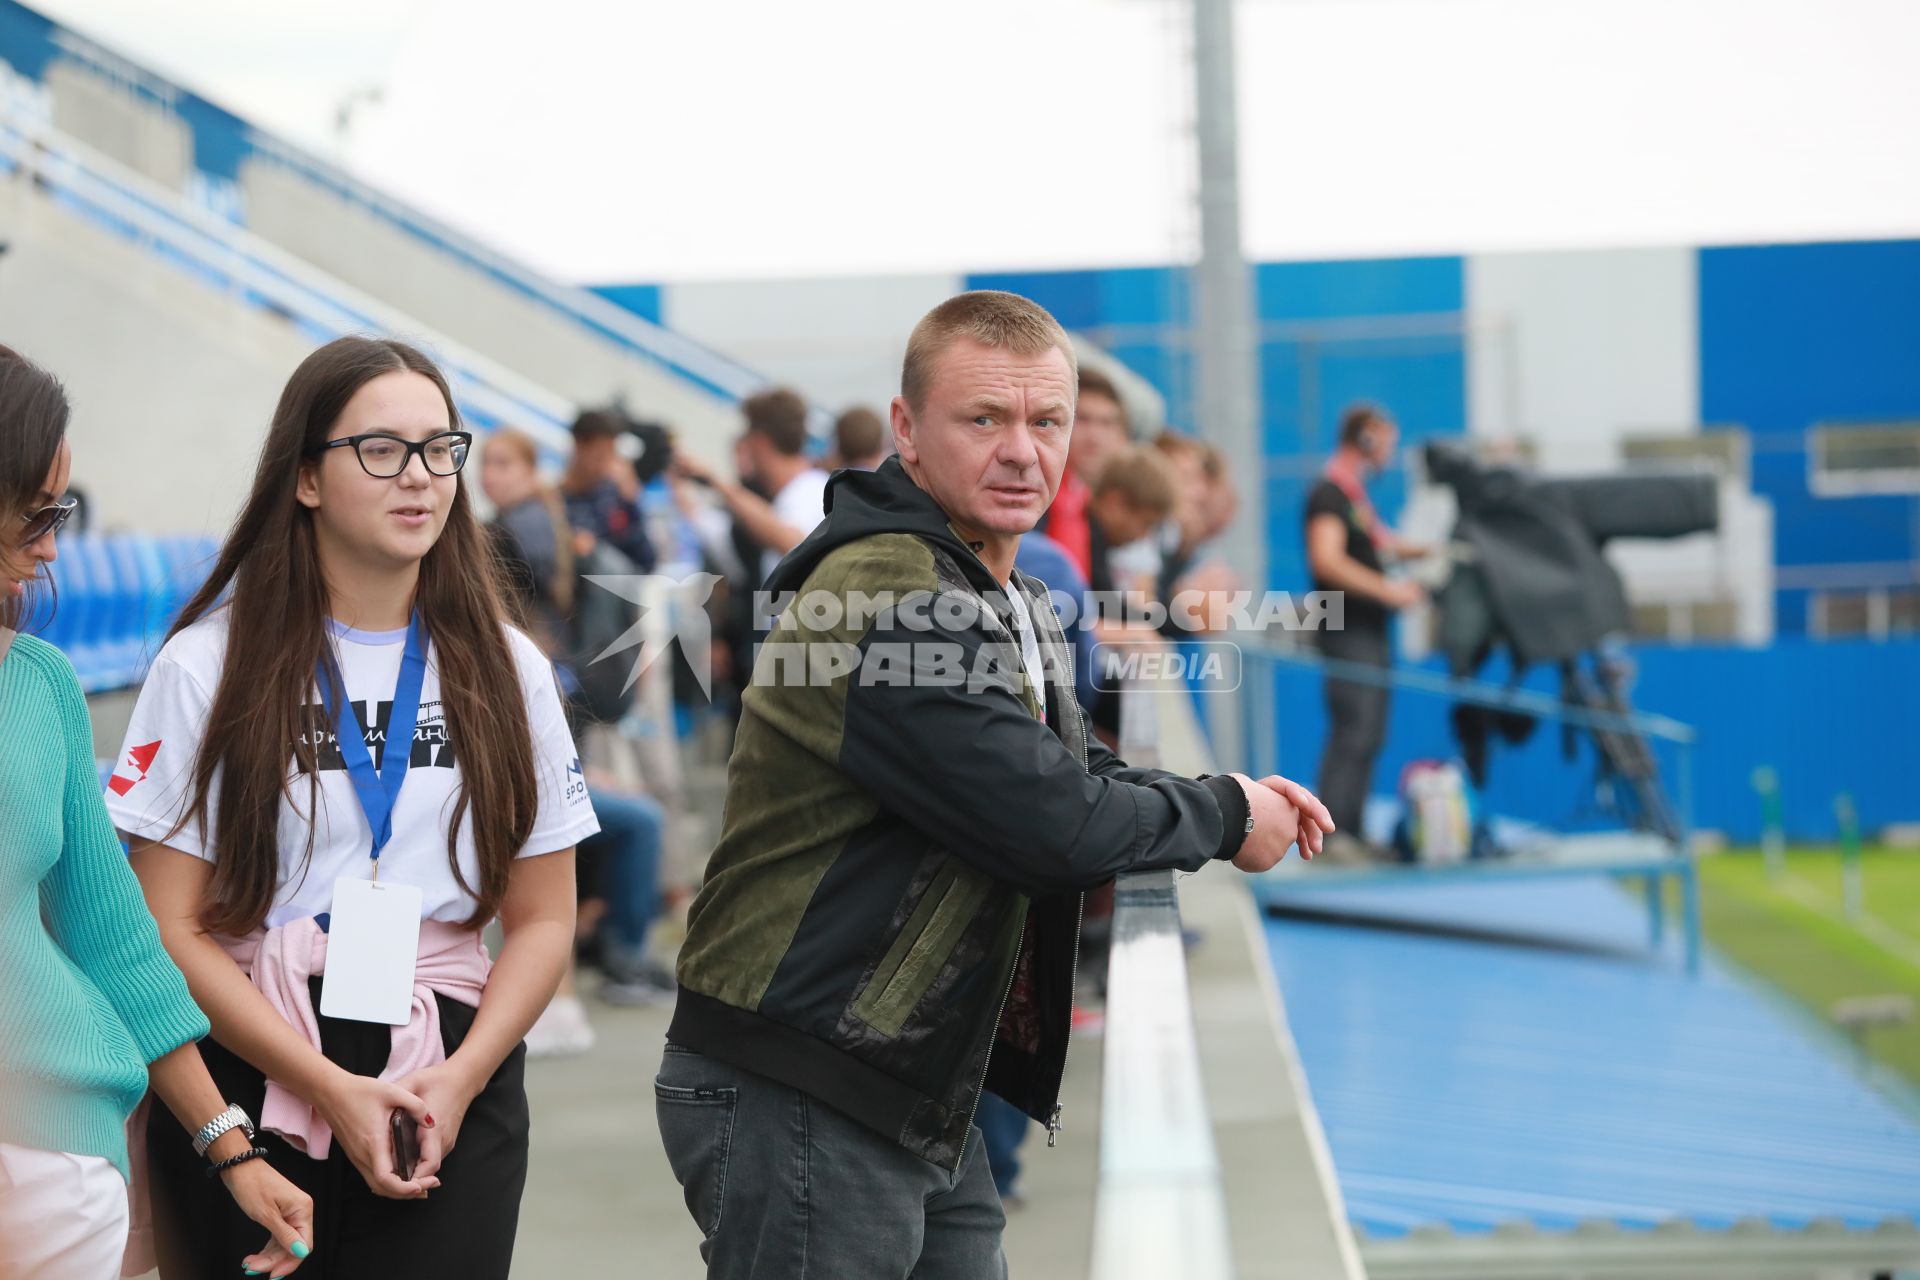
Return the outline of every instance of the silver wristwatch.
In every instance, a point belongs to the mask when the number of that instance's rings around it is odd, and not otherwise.
[[[239,1105],[230,1105],[198,1131],[193,1140],[195,1155],[204,1156],[209,1146],[221,1136],[236,1127],[243,1128],[251,1143],[256,1138],[256,1128],[248,1115]]]

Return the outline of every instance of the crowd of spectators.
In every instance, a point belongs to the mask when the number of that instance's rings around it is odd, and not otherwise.
[[[614,768],[594,746],[645,729],[628,718],[650,672],[629,683],[629,663],[598,660],[639,619],[637,604],[586,579],[640,578],[671,564],[696,567],[719,584],[705,604],[715,625],[708,699],[722,711],[737,706],[740,685],[751,668],[752,644],[769,620],[753,616],[753,596],[772,567],[820,521],[829,466],[872,468],[889,452],[885,421],[871,409],[855,407],[840,415],[827,456],[815,462],[805,400],[792,389],[773,387],[741,402],[742,431],[733,443],[731,475],[676,447],[667,432],[612,409],[583,410],[572,425],[572,448],[554,484],[542,479],[536,442],[512,428],[494,431],[483,446],[480,482],[495,512],[489,528],[531,631],[555,661],[601,832],[580,844],[580,908],[576,965],[600,973],[594,992],[611,1004],[654,1007],[672,1004],[675,989],[668,969],[650,957],[647,940],[657,916],[689,895],[693,885],[665,883],[668,823],[641,770]],[[590,1049],[595,1035],[574,974],[529,1037],[530,1050],[544,1055]],[[672,670],[685,673],[690,655],[679,655]]]

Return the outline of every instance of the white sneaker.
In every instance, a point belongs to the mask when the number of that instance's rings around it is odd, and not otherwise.
[[[596,1035],[588,1020],[585,1006],[577,995],[559,995],[554,998],[529,1030],[525,1039],[529,1057],[557,1057],[584,1054],[596,1044]]]

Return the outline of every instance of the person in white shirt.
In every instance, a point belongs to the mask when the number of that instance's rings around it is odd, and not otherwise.
[[[679,453],[673,464],[675,475],[711,488],[761,551],[754,586],[825,517],[823,502],[828,475],[808,459],[807,406],[798,393],[786,388],[774,388],[749,397],[740,403],[746,425],[735,451],[741,479],[728,482],[698,460]]]
[[[488,543],[458,476],[469,446],[443,374],[419,351],[396,341],[344,337],[313,352],[292,375],[272,420],[249,498],[207,581],[183,609],[141,692],[107,799],[167,948],[213,1026],[204,1054],[224,1092],[255,1116],[275,1165],[315,1198],[315,1264],[323,1276],[507,1277],[528,1157],[523,1037],[556,988],[574,944],[574,844],[597,829],[550,663],[510,618]],[[157,1124],[148,1133],[163,1280],[224,1273],[233,1254],[233,1211],[188,1173],[181,1135]],[[481,945],[480,930],[497,916],[506,938],[495,962]]]

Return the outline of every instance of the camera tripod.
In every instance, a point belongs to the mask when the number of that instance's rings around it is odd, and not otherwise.
[[[1629,695],[1634,671],[1631,659],[1615,643],[1606,643],[1592,655],[1591,669],[1577,659],[1562,664],[1562,698],[1567,704],[1593,714],[1586,727],[1598,750],[1595,796],[1601,810],[1612,814],[1631,829],[1650,832],[1676,844],[1682,835],[1673,804],[1662,783],[1657,759],[1645,735],[1631,722],[1634,714]],[[1571,756],[1574,725],[1563,726],[1563,749]]]

